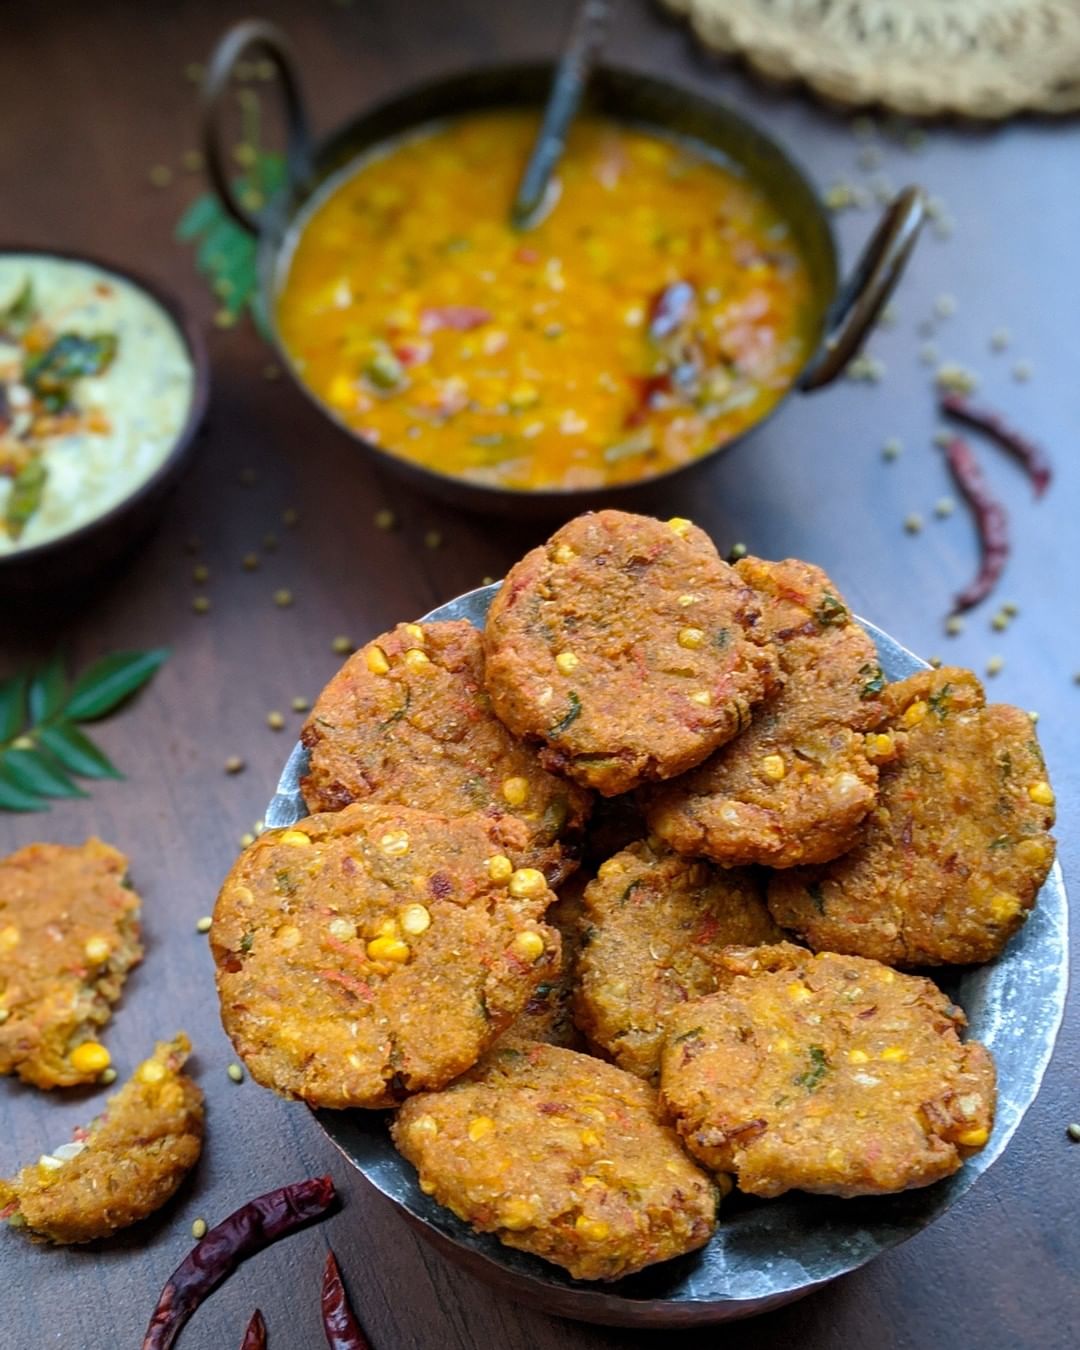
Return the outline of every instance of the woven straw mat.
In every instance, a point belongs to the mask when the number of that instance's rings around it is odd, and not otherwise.
[[[743,57],[760,74],[779,81],[803,81],[825,99],[848,105],[880,104],[911,117],[956,114],[981,118],[1001,118],[1024,111],[1063,113],[1080,111],[1080,0],[661,0],[670,9],[687,17],[703,42],[714,51]]]

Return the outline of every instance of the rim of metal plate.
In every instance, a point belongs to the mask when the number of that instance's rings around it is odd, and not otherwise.
[[[725,1201],[716,1235],[701,1251],[608,1285],[576,1281],[559,1267],[501,1245],[492,1235],[478,1234],[420,1190],[414,1169],[392,1148],[385,1112],[317,1111],[313,1115],[335,1145],[372,1185],[406,1211],[406,1216],[440,1248],[480,1277],[533,1305],[580,1319],[627,1325],[695,1325],[748,1315],[785,1302],[855,1269],[924,1228],[964,1194],[1001,1155],[1039,1090],[1062,1019],[1068,980],[1067,898],[1060,866],[1055,864],[1027,923],[998,961],[983,967],[959,968],[938,982],[968,1012],[970,1036],[989,1045],[997,1063],[999,1099],[995,1127],[987,1147],[952,1177],[927,1188],[892,1196],[850,1200],[791,1193],[765,1204],[742,1196]],[[307,751],[298,743],[289,757],[265,817],[267,827],[288,826],[307,814],[299,783],[307,765]],[[895,681],[927,665],[869,621],[858,620],[875,642],[885,675]],[[481,628],[498,583],[466,593],[424,616],[424,621],[464,619]]]

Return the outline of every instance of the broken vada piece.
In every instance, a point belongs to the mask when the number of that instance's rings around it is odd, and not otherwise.
[[[110,1054],[98,1038],[120,996],[128,972],[142,957],[138,918],[141,902],[126,880],[128,863],[123,853],[92,837],[79,847],[36,842],[0,860],[0,1074],[16,1074],[25,1082],[47,1089],[93,1083],[110,1064]]]
[[[88,1128],[76,1131],[75,1138],[45,1154],[10,1180],[0,1180],[0,1214],[10,1226],[58,1244],[76,1244],[104,1238],[154,1213],[170,1199],[201,1154],[204,1128],[203,1093],[182,1068],[191,1050],[187,1036],[180,1032],[171,1042],[161,1042]]]

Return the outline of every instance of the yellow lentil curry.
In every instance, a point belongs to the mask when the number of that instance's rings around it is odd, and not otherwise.
[[[523,110],[473,114],[426,130],[370,159],[320,197],[300,229],[277,302],[280,333],[302,380],[349,427],[394,454],[447,475],[520,490],[589,488],[647,478],[688,462],[758,421],[790,385],[807,354],[811,290],[808,275],[782,218],[749,181],[693,146],[596,118],[584,118],[574,127],[559,171],[557,200],[539,226],[521,235],[508,224],[508,209],[536,129],[535,117]]]

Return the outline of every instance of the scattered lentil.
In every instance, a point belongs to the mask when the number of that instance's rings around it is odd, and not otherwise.
[[[231,311],[225,308],[221,308],[214,313],[213,322],[216,327],[223,330],[235,326],[238,317]]]
[[[389,531],[394,529],[398,523],[394,512],[387,508],[383,508],[375,512],[374,519],[374,523],[377,528],[383,531]]]
[[[1009,601],[1003,603],[1001,607],[1001,612],[1012,618],[1017,616],[1020,611],[1017,603]]]
[[[331,642],[331,649],[335,654],[342,655],[347,655],[354,651],[355,645],[349,636],[342,634],[334,637]]]
[[[1069,1138],[1074,1142],[1080,1142],[1080,1123],[1069,1123],[1066,1132]]]
[[[204,564],[199,564],[194,567],[192,574],[192,578],[195,583],[202,584],[208,582],[210,575],[209,568]]]
[[[1028,710],[1028,716],[1033,725],[1038,723],[1040,715],[1037,710]]]
[[[193,598],[192,603],[192,610],[198,614],[205,614],[210,610],[211,604],[208,597],[200,595]]]
[[[923,525],[923,518],[917,513],[910,513],[903,522],[905,531],[911,534],[916,534],[922,531]]]
[[[212,925],[212,919],[209,915],[198,918],[196,925],[196,931],[201,934],[208,933]]]
[[[275,78],[276,70],[274,62],[266,58],[262,58],[254,63],[254,73],[256,78],[264,82],[271,82]]]
[[[204,159],[202,153],[196,149],[191,149],[184,152],[181,158],[182,167],[187,171],[192,172],[196,172],[201,171],[204,166]]]
[[[885,373],[885,367],[884,363],[867,353],[860,353],[851,360],[845,370],[846,377],[854,382],[879,383]]]
[[[899,320],[899,312],[894,304],[889,303],[884,306],[877,321],[878,328],[889,329],[895,327]]]
[[[945,627],[946,633],[951,636],[957,636],[963,631],[964,623],[962,619],[956,615],[952,615],[946,620]]]
[[[986,665],[986,674],[991,677],[999,674],[1004,667],[1004,658],[999,655],[994,655],[989,658]]]
[[[205,77],[205,68],[203,64],[198,62],[190,62],[185,65],[183,70],[184,78],[190,82],[196,84],[201,84]]]
[[[262,374],[264,379],[268,382],[274,382],[280,379],[281,375],[281,369],[276,363],[268,363],[263,368]]]
[[[191,1227],[191,1232],[193,1239],[200,1240],[205,1236],[208,1227],[206,1220],[200,1217],[194,1220]]]
[[[258,569],[260,565],[260,560],[257,554],[253,552],[248,552],[243,558],[241,564],[244,571],[253,571]]]
[[[488,586],[494,584],[495,578],[489,575],[486,575],[481,578],[481,585]]]
[[[276,606],[282,608],[290,607],[293,603],[294,598],[290,589],[282,588],[274,592],[273,601]]]
[[[1008,329],[1002,327],[994,330],[991,334],[989,341],[989,345],[992,351],[997,352],[1002,352],[1009,346],[1011,339],[1011,335]]]
[[[996,631],[1003,631],[1008,627],[1009,619],[1007,615],[1000,612],[993,615],[991,622],[991,627]]]
[[[902,444],[899,438],[894,437],[887,440],[882,447],[881,455],[883,459],[890,462],[896,460],[902,452]]]
[[[741,542],[737,542],[732,545],[729,556],[733,560],[738,560],[747,556],[748,549],[746,544]]]
[[[301,713],[308,711],[310,707],[310,701],[306,698],[302,696],[297,696],[291,699],[291,707],[294,712]]]
[[[155,165],[149,170],[148,179],[152,186],[159,188],[165,188],[171,184],[173,177],[173,172],[167,165]]]
[[[867,171],[879,168],[883,161],[883,157],[880,149],[873,145],[866,145],[857,153],[856,162],[859,168]]]
[[[956,311],[956,298],[949,294],[942,294],[937,297],[934,303],[934,312],[937,317],[944,318],[952,316]]]
[[[277,536],[272,533],[267,533],[263,538],[263,546],[266,551],[271,552],[276,551],[279,542]]]
[[[255,842],[255,837],[253,833],[249,832],[245,832],[240,838],[240,846],[245,849]]]
[[[1013,378],[1019,382],[1026,382],[1031,378],[1033,371],[1031,363],[1026,360],[1021,360],[1014,365],[1012,371]]]
[[[919,350],[919,359],[922,364],[929,365],[936,365],[939,354],[938,349],[936,345],[928,342],[922,345]]]
[[[425,533],[424,540],[425,545],[428,549],[435,550],[441,547],[443,541],[443,537],[441,532],[437,530],[430,530]]]
[[[293,527],[299,522],[299,511],[295,508],[289,507],[284,510],[282,514],[282,521],[288,527]]]
[[[946,392],[964,394],[970,394],[978,387],[979,378],[973,371],[956,363],[945,363],[938,367],[935,377],[935,382],[939,389]]]
[[[282,730],[285,724],[285,720],[281,712],[277,711],[272,711],[267,714],[266,721],[268,726],[273,730],[278,731]]]
[[[950,497],[941,497],[936,503],[934,509],[935,516],[941,519],[945,519],[952,515],[955,510],[956,502]]]
[[[238,1084],[244,1080],[244,1072],[240,1065],[236,1063],[231,1063],[227,1069],[227,1075],[232,1082]]]
[[[931,667],[935,669],[940,669],[944,663],[943,658],[939,655],[934,654],[928,658],[928,662]]]
[[[231,756],[225,762],[224,768],[226,773],[232,775],[239,773],[244,769],[245,765],[244,761],[238,756]]]
[[[98,1081],[104,1085],[110,1085],[116,1081],[117,1077],[117,1070],[110,1066],[103,1070],[99,1077]]]

